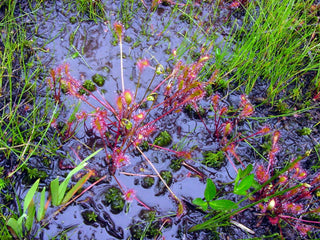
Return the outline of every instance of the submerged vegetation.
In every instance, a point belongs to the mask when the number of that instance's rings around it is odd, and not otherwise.
[[[320,5],[315,1],[276,0],[208,1],[187,0],[167,1],[126,0],[122,1],[57,1],[47,5],[38,0],[18,1],[5,0],[0,3],[0,208],[1,235],[6,239],[58,238],[83,239],[100,236],[91,226],[116,239],[154,239],[167,238],[232,239],[269,238],[292,239],[319,239],[320,217],[320,185],[319,124],[320,66],[319,19]],[[75,209],[72,221],[67,209]],[[49,27],[44,22],[54,20],[55,24]],[[57,229],[49,228],[56,223]]]

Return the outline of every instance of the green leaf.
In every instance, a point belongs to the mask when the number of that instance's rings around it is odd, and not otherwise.
[[[247,193],[246,191],[252,186],[254,179],[254,174],[251,174],[247,176],[238,184],[235,184],[234,187],[234,193],[238,195],[246,195]]]
[[[59,204],[59,179],[57,176],[57,178],[52,181],[51,181],[50,185],[50,189],[52,201],[53,206],[58,206]]]
[[[238,205],[234,202],[230,200],[220,199],[222,200],[214,200],[210,202],[209,203],[210,207],[215,210],[222,211],[226,211],[238,208]]]
[[[94,173],[91,171],[88,173],[79,180],[69,191],[64,198],[62,202],[62,204],[63,204],[69,201],[77,192],[92,175]]]
[[[46,188],[44,187],[41,193],[40,204],[39,208],[37,212],[37,220],[40,221],[44,218],[45,212],[46,211],[45,206],[45,192]]]
[[[201,207],[202,209],[202,210],[206,211],[208,207],[208,203],[200,198],[196,198],[192,201],[193,203],[194,204]]]
[[[27,213],[25,225],[28,232],[30,232],[32,228],[34,220],[36,210],[35,207],[34,201],[32,200],[29,205],[28,207],[28,211]]]
[[[243,178],[248,175],[250,174],[253,169],[253,165],[251,164],[249,164],[242,172],[241,176],[239,177]]]
[[[40,180],[39,178],[31,187],[27,194],[26,193],[23,209],[24,213],[28,209],[29,205],[33,199],[34,196],[37,190]]]
[[[216,187],[212,180],[208,178],[207,179],[206,184],[206,188],[204,192],[204,196],[207,201],[211,201],[216,195]]]
[[[80,170],[84,168],[87,164],[86,162],[91,158],[96,155],[96,154],[102,150],[102,148],[93,153],[82,161],[81,163],[72,170],[71,170],[67,176],[64,180],[59,187],[58,198],[58,205],[61,204],[61,203],[64,198],[65,193],[67,189],[67,187],[72,176]]]
[[[22,216],[17,220],[12,217],[8,220],[7,225],[8,226],[12,229],[19,239],[21,239],[23,234],[22,225],[23,216]]]
[[[238,169],[238,171],[237,175],[235,179],[235,184],[236,186],[241,178],[242,174],[242,169]]]

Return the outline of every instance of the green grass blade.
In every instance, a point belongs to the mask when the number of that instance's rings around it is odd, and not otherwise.
[[[70,181],[72,176],[77,172],[85,167],[87,163],[86,162],[91,158],[96,155],[96,154],[102,150],[101,148],[86,158],[76,167],[71,171],[69,173],[65,179],[61,184],[59,187],[58,198],[58,204],[62,204],[61,203],[63,199],[68,186],[69,182]]]
[[[22,228],[22,224],[23,216],[22,216],[17,220],[13,218],[10,218],[7,223],[7,226],[11,228],[12,230],[20,240],[22,237],[23,232]]]
[[[50,185],[50,189],[52,201],[53,206],[58,206],[59,204],[59,178],[57,178],[52,181],[51,181]]]
[[[26,219],[25,225],[28,232],[30,232],[32,228],[34,220],[36,210],[35,208],[35,204],[33,200],[32,200],[29,205],[27,214]]]
[[[68,192],[65,196],[62,202],[62,204],[67,203],[78,191],[92,175],[94,173],[91,171],[88,173],[79,180]]]

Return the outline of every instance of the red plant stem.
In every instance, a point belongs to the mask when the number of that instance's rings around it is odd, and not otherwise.
[[[113,176],[117,183],[123,194],[125,194],[125,191],[118,179],[117,179],[115,175],[113,175]],[[151,210],[151,208],[149,207],[143,202],[136,197],[134,197],[135,201],[136,199],[137,201],[138,202],[143,206],[149,210]]]
[[[206,129],[211,136],[212,133],[205,123],[200,113],[197,111],[198,116],[201,121]]]
[[[171,149],[159,146],[154,144],[148,143],[148,145],[154,147],[167,151],[177,154],[180,152]]]
[[[226,152],[225,154],[226,156],[233,167],[238,174],[238,171],[235,165],[231,159],[230,158],[228,154]]]
[[[235,143],[246,140],[246,139],[251,138],[259,134],[261,134],[261,131],[259,131],[257,132],[252,134],[248,136],[237,140],[232,143]]]
[[[282,219],[289,219],[303,222],[308,223],[320,224],[320,222],[318,221],[307,220],[301,219],[286,215],[279,214],[278,216]]]

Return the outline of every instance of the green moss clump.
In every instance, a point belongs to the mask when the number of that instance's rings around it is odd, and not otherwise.
[[[166,131],[162,131],[155,139],[154,141],[154,145],[160,146],[163,147],[170,145],[172,141],[172,138],[170,134]]]
[[[183,158],[180,158],[176,159],[172,159],[171,162],[169,166],[173,171],[177,171],[181,169],[182,163],[184,160]]]
[[[92,76],[92,81],[100,87],[101,87],[103,86],[105,82],[105,78],[101,75],[100,74],[96,74]]]
[[[161,224],[159,220],[155,220],[156,215],[155,211],[146,210],[142,210],[141,212],[140,210],[139,216],[143,221],[144,222],[139,222],[135,224],[130,227],[131,237],[134,239],[143,239],[147,238],[148,239],[152,239],[161,234],[160,230]],[[143,234],[145,234],[145,238],[143,238]]]
[[[26,174],[24,178],[24,181],[28,184],[29,184],[33,183],[36,179],[40,178],[42,180],[46,179],[48,176],[47,172],[40,170],[36,168],[32,168],[25,165],[24,164],[23,170]]]
[[[91,92],[96,90],[96,87],[94,83],[92,82],[94,81],[89,80],[85,80],[84,84],[83,82],[83,87],[89,91]]]
[[[173,180],[173,176],[171,172],[169,171],[164,170],[160,172],[160,175],[169,187],[172,184]],[[159,196],[165,194],[166,190],[167,192],[167,188],[164,184],[161,179],[159,179],[156,186],[156,194],[154,195]]]
[[[148,188],[152,187],[155,181],[153,177],[147,176],[148,177],[144,177],[141,182],[141,186],[144,188]]]
[[[105,201],[106,205],[110,205],[111,207],[111,212],[115,214],[119,213],[123,210],[125,202],[125,200],[123,199],[121,190],[116,187],[110,187],[105,194]]]
[[[138,240],[142,238],[144,232],[143,227],[142,229],[140,225],[135,225],[130,227],[131,238],[135,240]]]
[[[145,209],[144,209],[140,211],[139,214],[139,218],[145,221],[152,221],[154,220],[156,215],[156,211],[149,210]]]
[[[309,135],[310,135],[312,131],[313,130],[307,127],[303,127],[302,129],[297,130],[297,132],[300,136]]]
[[[201,163],[207,166],[207,167],[218,168],[218,169],[222,167],[223,163],[224,163],[225,157],[224,153],[221,151],[219,151],[215,153],[211,151],[206,151],[202,153],[204,158]]]
[[[97,221],[97,219],[98,215],[95,212],[91,210],[87,210],[81,213],[81,214],[84,219],[85,224],[92,224]]]
[[[143,142],[139,144],[139,149],[140,147],[141,151],[145,152],[149,150],[150,146],[149,148],[149,145],[147,141],[143,141]]]
[[[199,117],[200,119],[199,114],[202,118],[206,116],[206,111],[202,106],[198,106],[198,109],[194,109],[194,107],[190,104],[189,104],[184,108],[184,112],[191,118],[199,119]]]
[[[275,107],[275,111],[281,114],[285,114],[290,112],[291,111],[289,105],[285,102],[283,100],[279,100],[274,106]]]
[[[72,24],[75,24],[77,21],[77,17],[76,16],[72,16],[69,18],[69,22]]]
[[[169,187],[172,183],[173,177],[173,176],[171,172],[169,171],[162,171],[161,170],[160,175],[166,183]]]

